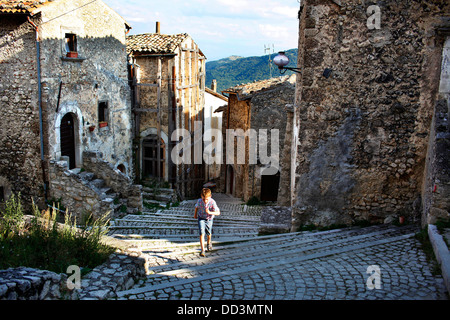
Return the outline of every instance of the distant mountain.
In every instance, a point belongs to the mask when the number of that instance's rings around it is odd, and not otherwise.
[[[206,86],[210,87],[213,79],[217,79],[217,91],[220,92],[228,88],[244,83],[268,79],[270,78],[269,61],[269,55],[263,55],[265,56],[244,57],[234,56],[214,61],[206,62]],[[297,61],[297,49],[293,49],[286,51],[286,56],[288,56],[290,60],[289,67],[296,67]],[[272,78],[280,75],[278,68],[271,61],[270,65],[271,66]],[[270,55],[271,60],[279,53],[275,53]],[[292,71],[287,71],[285,75],[291,75]]]

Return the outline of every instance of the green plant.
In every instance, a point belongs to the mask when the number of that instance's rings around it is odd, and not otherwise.
[[[12,194],[9,199],[5,203],[4,208],[0,214],[0,240],[8,238],[20,233],[23,227],[23,210],[20,199],[20,192],[18,195]]]
[[[450,219],[446,219],[438,218],[435,224],[435,225],[440,233],[442,233],[446,228],[450,228]]]
[[[248,200],[246,204],[250,206],[256,205],[260,205],[261,203],[261,201],[255,196],[252,197]]]
[[[432,274],[437,275],[441,274],[441,271],[438,263],[436,259],[435,255],[428,233],[428,225],[427,225],[419,232],[415,234],[415,237],[421,244],[423,251],[424,252],[428,262],[432,265]]]
[[[107,231],[105,227],[110,221],[105,216],[92,222],[92,224],[81,229],[76,228],[76,219],[70,216],[67,211],[64,217],[64,224],[58,222],[59,211],[54,208],[41,211],[33,203],[33,218],[25,223],[23,216],[19,219],[20,231],[11,233],[6,237],[0,237],[0,269],[5,269],[11,267],[25,266],[53,271],[59,273],[64,273],[69,265],[77,265],[87,271],[104,262],[115,249],[103,243],[102,238]],[[20,202],[11,200],[10,207],[15,207],[19,213]],[[5,233],[5,226],[3,223],[0,227],[0,235]],[[1,212],[3,218],[6,212]]]

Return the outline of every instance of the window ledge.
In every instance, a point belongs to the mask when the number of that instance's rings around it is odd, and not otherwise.
[[[78,62],[82,62],[87,59],[83,57],[72,58],[72,57],[61,56],[61,60],[63,61]]]

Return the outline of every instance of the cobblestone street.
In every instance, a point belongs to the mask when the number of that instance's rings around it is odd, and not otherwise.
[[[420,230],[415,226],[403,226],[381,225],[362,228],[350,228],[319,232],[304,232],[256,237],[257,210],[254,206],[247,217],[244,207],[237,202],[231,203],[225,198],[218,197],[217,201],[223,213],[215,222],[213,240],[216,240],[212,251],[207,253],[206,257],[200,257],[195,220],[191,219],[193,202],[185,202],[178,208],[165,212],[165,219],[171,221],[171,230],[178,230],[176,234],[158,236],[145,231],[136,239],[137,230],[150,221],[152,214],[141,216],[126,217],[122,223],[127,219],[133,220],[133,229],[117,228],[113,236],[139,244],[149,263],[149,273],[146,279],[140,281],[130,290],[118,292],[117,299],[124,300],[356,300],[447,300],[448,296],[441,276],[434,273],[432,264],[428,261],[415,234]],[[173,219],[183,214],[189,226],[188,230],[177,229]],[[161,224],[159,231],[163,233],[167,232]],[[226,223],[228,218],[234,223]]]

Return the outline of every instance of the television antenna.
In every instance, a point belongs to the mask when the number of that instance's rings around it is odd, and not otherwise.
[[[270,44],[268,45],[264,45],[264,53],[265,55],[268,54],[268,62],[270,78],[272,78],[272,69],[273,65],[272,61],[271,56],[274,52],[274,44]]]

